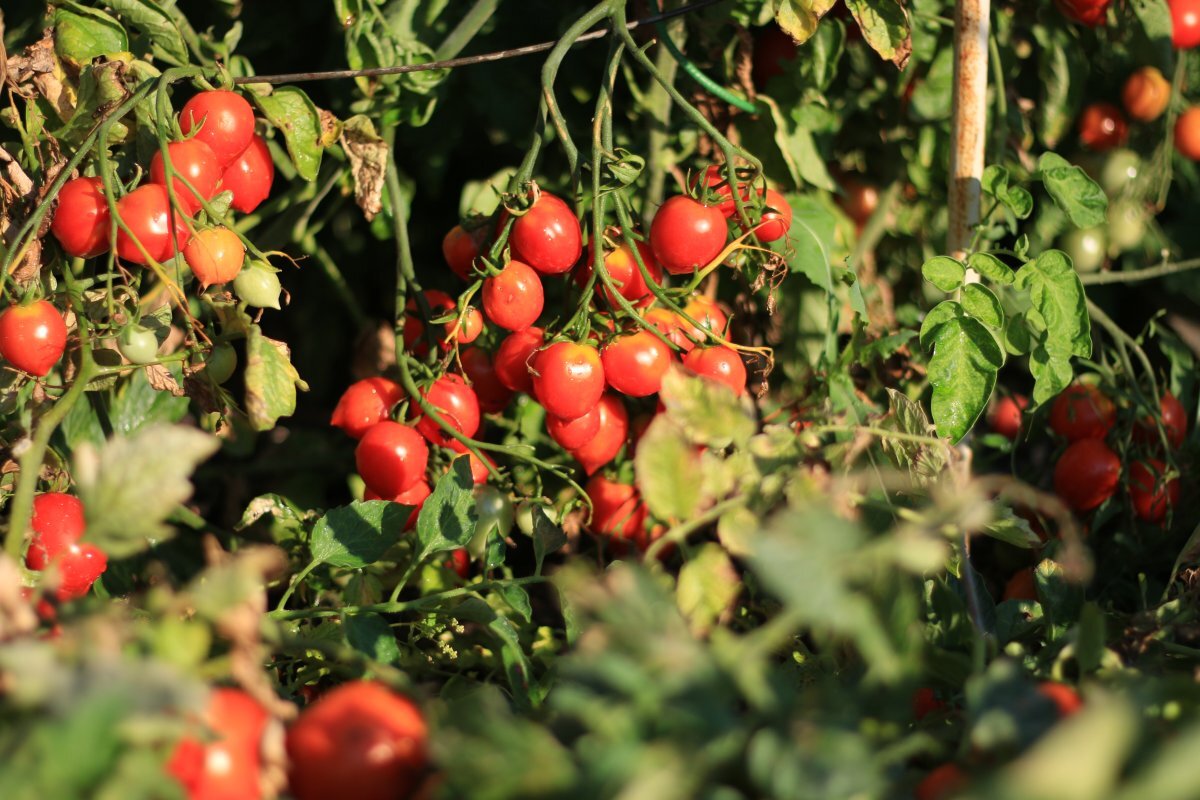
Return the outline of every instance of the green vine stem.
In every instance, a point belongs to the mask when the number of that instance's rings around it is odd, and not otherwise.
[[[437,61],[452,59],[460,53],[494,14],[500,4],[501,0],[477,0],[471,9],[461,17],[455,28],[449,33],[435,52],[434,56]]]
[[[440,606],[447,600],[475,594],[487,590],[549,582],[550,578],[545,576],[528,576],[509,580],[492,582],[488,581],[431,594],[409,601],[396,601],[358,606],[349,606],[337,608],[311,608],[291,610],[278,609],[268,614],[271,618],[280,621],[338,616],[345,614],[376,613],[383,614],[391,614]]]
[[[734,106],[748,113],[755,114],[760,112],[759,107],[754,103],[733,93],[712,79],[684,55],[666,30],[665,23],[661,21],[655,24],[660,38],[666,49],[687,75],[708,92],[730,105]],[[658,0],[657,4],[658,10],[662,12],[662,0]]]
[[[1156,279],[1174,274],[1200,269],[1200,259],[1190,259],[1183,261],[1161,264],[1160,266],[1136,270],[1099,272],[1079,275],[1081,283],[1085,285],[1099,285],[1133,283]]]

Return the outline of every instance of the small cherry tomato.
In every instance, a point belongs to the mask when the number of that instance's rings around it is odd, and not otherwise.
[[[1056,0],[1056,4],[1063,15],[1076,22],[1092,27],[1096,27],[1105,23],[1110,0]]]
[[[404,321],[403,336],[405,348],[421,358],[428,353],[428,342],[424,340],[425,326],[422,320],[420,307],[416,298],[410,297],[405,304],[406,316]],[[434,289],[422,291],[431,319],[446,316],[457,308],[454,300],[447,293]],[[444,347],[444,337],[440,334],[445,331],[443,326],[436,326],[434,338]]]
[[[490,356],[483,350],[477,347],[470,347],[459,353],[462,370],[474,389],[481,409],[485,413],[497,413],[504,410],[512,398],[512,391],[502,382]],[[537,329],[529,328],[521,334]],[[540,340],[535,344],[534,349],[541,344]]]
[[[1021,425],[1022,411],[1028,407],[1029,402],[1028,398],[1022,395],[1006,395],[998,398],[993,404],[987,416],[988,425],[990,429],[1010,440],[1015,440],[1019,433]]]
[[[969,783],[967,774],[958,766],[953,763],[945,763],[929,772],[916,786],[914,792],[915,800],[947,800],[965,790]]]
[[[474,492],[477,521],[475,533],[467,547],[468,553],[476,558],[482,558],[484,554],[489,540],[494,537],[505,538],[510,534],[515,520],[513,502],[507,494],[490,485],[482,484],[475,487]]]
[[[468,307],[462,318],[461,324],[457,321],[450,323],[447,335],[448,340],[456,340],[461,344],[467,344],[475,341],[482,332],[484,327],[484,323],[482,313],[474,307]]]
[[[1160,397],[1160,411],[1162,425],[1165,431],[1167,440],[1173,448],[1181,447],[1186,436],[1188,425],[1188,415],[1182,404],[1174,395],[1167,391]],[[1152,445],[1159,442],[1158,425],[1152,416],[1148,415],[1138,421],[1133,430],[1133,439],[1138,442]]]
[[[513,260],[509,262],[499,274],[488,278],[484,281],[482,291],[482,304],[487,317],[497,325],[507,330],[518,331],[533,325],[543,310],[544,297],[542,284],[537,272],[523,262]]]
[[[277,270],[262,262],[252,260],[236,276],[233,281],[233,289],[238,298],[251,307],[280,309],[280,299],[282,288]]]
[[[444,421],[460,433],[469,438],[475,437],[480,425],[480,407],[474,390],[458,374],[447,374],[438,378],[427,388],[421,392],[424,399],[433,406]],[[418,405],[413,403],[417,430],[433,444],[445,444],[449,437],[436,422],[422,413]]]
[[[495,469],[495,462],[484,453],[486,463],[468,449],[467,446],[455,439],[446,439],[445,447],[460,456],[464,455],[468,457],[473,483],[477,485],[486,483],[490,475],[489,465]]]
[[[945,708],[945,703],[938,699],[932,688],[928,687],[921,687],[914,691],[912,699],[913,713],[916,720],[921,720],[930,714],[940,711]]]
[[[38,377],[44,377],[61,358],[67,342],[67,327],[62,315],[54,305],[46,300],[39,300],[28,304],[10,306],[0,313],[0,355],[12,365],[18,369]]]
[[[600,417],[599,429],[593,438],[586,444],[571,451],[571,455],[581,464],[588,475],[592,475],[601,467],[612,461],[624,445],[628,436],[629,428],[628,412],[617,394],[607,393],[602,397],[597,405]]]
[[[52,567],[57,573],[59,581],[56,591],[57,600],[64,601],[84,597],[107,567],[107,555],[93,544],[79,542],[85,531],[84,507],[76,497],[61,493],[46,493],[35,497],[31,522],[32,537],[25,558],[27,568],[42,571]]]
[[[691,186],[694,192],[702,182],[708,192],[708,196],[700,198],[701,202],[717,207],[727,219],[733,217],[736,213],[736,205],[728,178],[725,166],[720,164],[714,164],[709,166],[692,180]],[[743,204],[750,204],[750,187],[739,181],[739,191]]]
[[[1158,69],[1152,66],[1144,66],[1135,71],[1127,78],[1122,90],[1122,102],[1128,115],[1134,120],[1148,122],[1155,120],[1166,110],[1170,100],[1171,88],[1169,83]]]
[[[511,334],[502,341],[495,355],[493,363],[496,376],[505,387],[514,392],[533,393],[533,380],[530,368],[534,355],[544,344],[544,331],[534,326]]]
[[[1050,428],[1069,442],[1074,442],[1084,439],[1104,439],[1115,424],[1116,409],[1110,398],[1091,384],[1073,384],[1063,391],[1055,400],[1051,408],[1049,423]]]
[[[699,341],[704,341],[706,337],[706,331],[721,334],[725,331],[728,321],[727,315],[717,302],[703,295],[697,294],[689,298],[682,310],[684,315],[690,317],[698,323],[698,327],[684,321],[685,329],[691,337]]]
[[[1055,492],[1068,506],[1077,511],[1089,511],[1099,506],[1114,494],[1119,482],[1121,466],[1118,456],[1100,439],[1089,438],[1075,441],[1062,454],[1055,466],[1053,482]]]
[[[1005,584],[1003,595],[1003,600],[1023,600],[1037,602],[1036,581],[1033,568],[1027,567],[1016,571]]]
[[[424,439],[414,428],[389,420],[385,420],[371,427],[361,438],[355,452],[356,466],[367,487],[382,497],[395,496],[409,489],[424,477],[428,461],[428,449]]]
[[[790,205],[782,195],[774,190],[767,189],[764,202],[766,207],[759,224],[755,229],[755,235],[761,242],[768,243],[783,238],[789,230],[793,215]]]
[[[879,194],[878,187],[860,181],[855,178],[847,177],[841,181],[843,194],[838,197],[838,204],[852,221],[861,226],[867,222],[875,212],[879,203]]]
[[[597,406],[587,413],[574,419],[564,420],[551,414],[546,415],[545,423],[549,434],[554,441],[568,451],[585,446],[599,431],[601,419],[601,413],[597,402]]]
[[[1177,49],[1190,49],[1200,45],[1200,0],[1168,0],[1172,19],[1172,44]]]
[[[1111,248],[1117,252],[1125,252],[1139,246],[1145,234],[1147,212],[1141,204],[1131,199],[1120,199],[1109,204],[1107,216],[1108,239]]]
[[[154,332],[139,325],[133,324],[125,328],[118,337],[118,349],[122,356],[133,364],[148,364],[156,361],[159,342]]]
[[[139,187],[120,199],[116,206],[118,216],[130,230],[132,236],[121,229],[117,231],[116,250],[119,258],[141,266],[149,262],[136,242],[141,244],[150,258],[161,263],[170,259],[187,244],[191,235],[188,225],[188,219],[182,208],[172,210],[166,188],[162,185],[150,183]]]
[[[442,243],[443,255],[452,272],[462,280],[467,281],[472,280],[474,260],[483,253],[487,235],[486,228],[476,227],[469,231],[461,225],[455,225],[444,237]]]
[[[208,145],[198,139],[187,139],[169,143],[166,149],[177,177],[172,184],[177,199],[187,214],[194,215],[202,208],[201,198],[209,201],[216,193],[218,184],[222,178],[222,170],[216,156]],[[162,151],[155,152],[150,164],[150,182],[166,186],[165,166]],[[184,180],[191,184],[195,192],[186,187]]]
[[[202,286],[219,285],[235,279],[241,271],[245,258],[245,248],[238,236],[228,228],[222,227],[201,229],[195,233],[184,249],[184,257],[192,271]]]
[[[260,752],[269,717],[265,709],[244,691],[231,688],[216,688],[211,694],[203,719],[204,727],[215,737],[202,739],[187,734],[180,740],[167,766],[167,770],[186,789],[188,800],[257,800],[263,796],[260,787],[261,757]]]
[[[1071,687],[1065,684],[1055,682],[1046,681],[1039,683],[1037,689],[1038,693],[1053,702],[1056,707],[1060,718],[1065,718],[1077,712],[1083,705],[1082,700],[1077,692]]]
[[[215,384],[221,385],[232,376],[237,366],[237,354],[233,346],[226,341],[215,345],[213,349],[204,360],[206,366],[204,371]]]
[[[640,330],[614,340],[605,347],[601,356],[606,381],[614,390],[631,397],[644,397],[658,392],[665,374],[673,358],[672,350],[656,336],[647,330]]]
[[[696,329],[677,313],[669,309],[658,307],[647,310],[644,316],[645,322],[654,326],[686,354],[696,346],[694,342],[685,335],[685,331],[692,332]],[[696,338],[704,338],[697,333]]]
[[[1174,131],[1174,139],[1175,147],[1181,155],[1193,161],[1200,161],[1200,106],[1193,106],[1182,112],[1176,121]]]
[[[1060,242],[1062,249],[1066,252],[1077,272],[1082,273],[1097,272],[1105,263],[1107,250],[1106,229],[1103,225],[1084,229],[1074,228],[1065,235]]]
[[[1128,127],[1125,119],[1119,108],[1109,102],[1094,102],[1085,107],[1078,124],[1080,140],[1085,147],[1098,152],[1106,151],[1123,145],[1127,137]]]
[[[469,577],[470,571],[470,556],[466,548],[458,548],[450,552],[450,557],[444,563],[445,567],[454,571],[461,579],[465,580]]]
[[[1143,461],[1136,461],[1129,468],[1129,488],[1132,505],[1137,516],[1146,522],[1161,523],[1166,516],[1168,509],[1177,504],[1180,490],[1179,480],[1175,478],[1166,481],[1167,466],[1159,459],[1148,459]]]
[[[201,92],[190,99],[184,106],[180,115],[180,128],[185,135],[195,133],[194,137],[208,145],[222,166],[230,164],[249,147],[253,139],[255,122],[253,109],[241,95],[231,91],[216,90]]]
[[[576,264],[582,251],[582,237],[579,222],[570,206],[557,196],[543,192],[525,214],[517,218],[512,227],[509,240],[515,258],[543,274],[550,275],[567,272]]]
[[[533,393],[541,405],[551,414],[565,420],[575,419],[591,411],[599,401],[604,392],[605,374],[600,355],[595,348],[588,345],[564,341],[551,344],[538,352],[533,359]]]
[[[697,347],[686,354],[683,359],[683,366],[695,374],[728,386],[738,395],[744,394],[747,377],[747,372],[740,356],[735,350],[722,346]]]
[[[707,265],[719,255],[725,246],[728,233],[724,215],[719,208],[706,206],[687,196],[679,195],[670,198],[659,208],[651,224],[650,243],[656,259],[665,270],[672,274],[685,274]]]
[[[269,196],[274,178],[275,168],[267,142],[260,136],[255,133],[250,143],[222,172],[219,189],[232,192],[231,207],[243,213],[251,213]]]
[[[609,277],[620,296],[634,304],[650,296],[651,292],[638,265],[632,248],[623,243],[618,249],[607,252],[604,258],[604,265]],[[651,277],[656,285],[662,285],[662,270],[648,245],[638,241],[637,252]],[[591,275],[593,263],[593,251],[589,243],[587,258],[576,273],[576,282],[583,287]],[[619,304],[613,293],[606,286],[603,291],[610,305],[615,309]],[[601,288],[598,282],[597,289]]]
[[[345,390],[334,409],[331,419],[331,425],[339,428],[354,439],[361,439],[366,432],[375,425],[389,418],[392,408],[405,397],[404,389],[394,382],[384,377],[371,377],[353,383]]]
[[[57,203],[51,226],[51,231],[66,253],[71,257],[90,258],[106,253],[109,248],[111,214],[104,193],[102,180],[97,177],[79,177],[66,182],[59,193]]]
[[[423,777],[427,764],[427,726],[419,709],[409,700],[378,683],[367,681],[350,681],[330,690],[305,709],[287,732],[286,744],[289,766],[289,791],[298,800],[326,800],[337,796],[358,800],[392,800],[410,796]]]
[[[589,527],[595,534],[615,539],[636,540],[641,536],[647,512],[638,492],[634,486],[613,481],[602,475],[593,475],[586,484],[585,491],[592,503],[592,517]]]
[[[1102,164],[1099,179],[1101,186],[1110,197],[1115,197],[1119,196],[1136,183],[1142,167],[1141,157],[1135,152],[1127,148],[1117,148],[1109,153]]]

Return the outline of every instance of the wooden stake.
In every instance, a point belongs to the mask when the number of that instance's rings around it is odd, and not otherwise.
[[[980,182],[984,167],[987,117],[988,51],[990,13],[990,0],[959,0],[956,4],[954,47],[955,55],[952,134],[953,147],[950,165],[948,251],[956,258],[963,258],[970,244],[973,226],[978,224],[980,216]],[[979,276],[969,269],[967,282],[978,282]]]

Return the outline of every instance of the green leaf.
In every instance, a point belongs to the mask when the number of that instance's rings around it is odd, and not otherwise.
[[[694,635],[703,637],[707,635],[732,605],[741,588],[739,574],[721,546],[711,542],[702,545],[683,566],[679,576],[676,595],[679,610],[687,620]]]
[[[191,496],[193,488],[189,478],[198,464],[220,449],[219,439],[194,429],[175,425],[156,424],[145,427],[132,436],[114,436],[97,450],[84,442],[75,453],[75,475],[87,520],[85,539],[94,543],[114,559],[136,554],[152,543],[162,541],[173,535],[175,529],[163,523],[175,508]]]
[[[150,50],[155,57],[174,66],[186,66],[190,61],[188,49],[179,28],[166,12],[156,3],[149,0],[106,0],[105,5],[114,11],[149,40]]]
[[[527,622],[532,621],[532,608],[528,594],[523,587],[515,584],[503,583],[496,589],[496,593]]]
[[[732,445],[743,446],[755,432],[757,426],[750,410],[733,394],[717,384],[692,375],[678,367],[672,367],[664,377],[660,396],[669,417],[680,425],[692,442],[722,449]]]
[[[947,42],[934,58],[925,79],[917,83],[911,98],[911,108],[914,115],[919,121],[932,122],[945,120],[950,116],[953,87],[954,55],[952,46]]]
[[[1017,273],[1015,288],[1029,291],[1032,306],[1026,316],[1035,317],[1033,321],[1046,331],[1047,348],[1054,353],[1090,357],[1092,350],[1091,328],[1083,286],[1068,257],[1062,251],[1051,250],[1041,253],[1035,261],[1027,263]]]
[[[677,423],[668,415],[661,415],[654,418],[643,435],[638,447],[635,459],[637,485],[649,509],[656,517],[666,520],[686,520],[695,514],[703,500],[703,477],[699,455]]]
[[[963,316],[964,312],[960,304],[952,300],[944,300],[928,312],[923,320],[919,335],[922,347],[927,350],[931,350],[939,327],[951,320]]]
[[[1004,332],[1004,344],[1008,353],[1012,355],[1023,355],[1029,353],[1033,346],[1033,342],[1026,318],[1024,313],[1018,313],[1008,318]]]
[[[933,388],[931,410],[939,435],[957,443],[971,428],[984,410],[995,386],[996,375],[1004,360],[1003,353],[992,334],[978,321],[970,317],[962,316],[949,319],[930,334],[933,352],[928,365],[928,376]]]
[[[1033,31],[1039,45],[1038,76],[1041,95],[1036,106],[1036,120],[1040,137],[1047,147],[1054,148],[1070,130],[1083,95],[1085,81],[1081,79],[1090,72],[1084,50],[1078,46],[1078,40],[1067,33],[1062,26],[1034,26]]]
[[[819,21],[832,7],[836,0],[781,0],[775,14],[775,20],[782,30],[790,36],[798,44],[803,44],[816,32]]]
[[[297,388],[307,392],[308,386],[300,377],[290,360],[290,351],[286,344],[264,336],[258,325],[251,325],[246,340],[246,365],[244,371],[246,413],[253,429],[263,431],[272,429],[279,418],[293,414],[296,408]]]
[[[144,370],[136,370],[125,380],[120,383],[117,391],[111,399],[109,417],[114,432],[126,435],[134,433],[150,423],[178,423],[187,413],[189,406],[188,398],[175,396],[169,392],[155,389],[150,383]],[[178,378],[182,374],[176,367],[171,373]]]
[[[952,292],[958,289],[962,284],[966,269],[960,261],[947,256],[935,256],[924,263],[922,267],[922,274],[925,279],[933,284],[944,292]]]
[[[903,4],[897,0],[846,0],[846,4],[862,30],[865,40],[881,57],[894,63],[898,69],[903,70],[908,62],[912,49],[912,45],[908,14]]]
[[[770,97],[764,95],[759,97],[759,101],[767,106],[770,111],[770,115],[773,140],[794,182],[798,186],[805,182],[830,192],[835,189],[835,185],[825,165],[825,160],[818,151],[810,130],[798,121],[786,115]]]
[[[833,211],[813,194],[788,194],[787,199],[793,210],[793,220],[787,234],[789,247],[785,248],[784,255],[792,272],[802,273],[814,284],[830,295],[835,291],[831,253],[834,241],[837,221]]]
[[[64,2],[54,12],[54,33],[55,51],[59,58],[77,69],[89,63],[98,56],[128,50],[128,39],[124,29],[117,20],[100,10],[86,7],[73,2]]]
[[[352,647],[373,661],[384,664],[393,664],[399,661],[401,654],[395,635],[383,616],[373,613],[342,614],[342,622],[347,642]]]
[[[912,440],[889,437],[882,437],[882,446],[895,460],[899,466],[907,468],[916,477],[930,479],[940,474],[946,465],[947,448]],[[881,423],[884,428],[906,434],[925,437],[936,437],[936,431],[920,404],[898,391],[889,387],[887,391],[889,399],[890,413]]]
[[[992,254],[986,253],[973,253],[967,257],[967,266],[986,278],[995,282],[1006,285],[1013,283],[1015,276],[1014,270]]]
[[[438,480],[431,495],[426,500],[419,514],[416,528],[419,545],[417,561],[423,561],[432,554],[465,547],[474,534],[478,519],[469,456],[464,455],[456,458],[449,471]]]
[[[554,524],[541,506],[535,506],[532,511],[533,523],[533,539],[536,567],[535,574],[541,574],[545,556],[558,550],[567,543],[567,538],[565,533],[559,525]]]
[[[994,511],[996,518],[982,529],[986,535],[1022,549],[1029,549],[1040,546],[1041,540],[1030,526],[1028,521],[1016,515],[1009,506],[995,506]]]
[[[387,501],[373,500],[357,502],[330,511],[314,525],[309,545],[313,560],[348,569],[358,569],[377,562],[399,539],[413,507]]]
[[[1029,366],[1031,374],[1035,381],[1032,398],[1036,407],[1053,399],[1073,381],[1074,374],[1070,359],[1070,354],[1047,346],[1047,341],[1044,334],[1029,351]]]
[[[963,286],[960,296],[960,304],[967,315],[977,320],[990,329],[998,333],[1003,329],[1005,318],[1003,309],[998,299],[991,291],[981,284],[976,283]]]
[[[501,661],[513,695],[514,705],[520,710],[529,709],[532,704],[529,694],[529,677],[532,672],[531,666],[521,646],[519,635],[512,623],[481,599],[477,597],[469,597],[461,603],[444,611],[459,619],[484,625],[489,629],[499,642]]]
[[[1074,225],[1081,228],[1086,228],[1104,224],[1107,218],[1108,199],[1102,188],[1080,167],[1072,165],[1056,153],[1046,151],[1038,160],[1038,174],[1057,205],[1066,212]]]
[[[315,180],[319,170],[324,146],[321,116],[314,104],[302,90],[293,86],[276,87],[266,96],[251,91],[251,96],[271,123],[283,133],[289,154],[299,176],[308,181]]]

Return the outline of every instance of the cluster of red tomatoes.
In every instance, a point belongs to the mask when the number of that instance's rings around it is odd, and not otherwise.
[[[389,800],[409,796],[425,778],[428,763],[426,723],[419,709],[408,699],[373,681],[351,681],[333,688],[306,707],[286,732],[285,747],[288,760],[288,791],[297,800],[322,800],[342,796],[365,800]],[[212,693],[195,735],[188,734],[179,742],[167,765],[168,772],[184,787],[190,800],[258,800],[266,795],[262,787],[264,767],[263,750],[270,724],[269,712],[241,689],[217,688]]]
[[[84,509],[78,498],[65,493],[47,492],[34,498],[31,522],[32,537],[25,556],[25,564],[28,569],[40,572],[52,572],[56,577],[54,595],[60,602],[84,597],[107,567],[107,555],[93,544],[81,542],[86,527]]]
[[[205,91],[189,99],[179,116],[179,128],[186,138],[171,142],[166,149],[173,172],[174,204],[166,184],[167,170],[161,150],[151,159],[147,181],[116,200],[115,256],[122,262],[135,265],[162,263],[180,254],[202,287],[233,282],[239,297],[249,305],[278,307],[279,281],[269,265],[255,262],[243,269],[246,252],[239,235],[219,224],[199,226],[195,218],[207,202],[228,191],[231,208],[248,214],[269,196],[275,169],[265,140],[255,132],[255,114],[243,96],[230,91]],[[69,179],[59,192],[50,230],[67,257],[92,259],[108,252],[114,242],[112,213],[101,177],[87,176]],[[9,307],[0,314],[0,353],[12,366],[35,376],[44,377],[61,357],[67,343],[67,327],[59,310],[47,300],[30,298],[26,303]],[[120,349],[136,364],[153,360],[158,344],[150,332],[133,323],[119,336]]]
[[[631,424],[631,405],[656,394],[671,363],[678,361],[689,371],[722,384],[739,394],[745,392],[747,370],[738,351],[726,343],[727,314],[715,301],[697,293],[683,299],[679,310],[659,304],[666,273],[683,276],[717,263],[726,248],[737,209],[720,169],[709,167],[699,199],[684,194],[671,197],[658,209],[645,242],[602,244],[606,285],[595,280],[592,244],[585,249],[582,230],[573,209],[559,197],[540,191],[527,211],[512,219],[507,241],[509,257],[501,269],[488,266],[485,256],[490,231],[502,231],[509,223],[509,211],[501,212],[499,224],[457,225],[443,239],[443,253],[452,272],[465,281],[481,280],[482,312],[434,289],[422,297],[438,330],[434,342],[446,352],[458,346],[457,371],[435,378],[420,394],[459,435],[474,439],[481,426],[481,414],[502,412],[517,392],[529,394],[545,409],[547,434],[578,461],[590,478],[586,489],[593,506],[593,531],[617,538],[643,541],[646,512],[633,487],[596,473],[614,460],[640,427]],[[425,478],[431,444],[466,454],[467,448],[414,406],[406,423],[393,420],[393,411],[406,397],[401,387],[385,377],[362,379],[344,392],[331,422],[359,440],[355,461],[370,496],[417,506],[431,492]],[[594,286],[591,327],[583,336],[552,335],[536,324],[544,311],[544,282],[570,273],[581,290]],[[747,189],[743,191],[744,207],[759,217],[752,230],[761,243],[783,238],[791,222],[791,209],[781,195],[766,188],[754,207]],[[428,352],[430,334],[410,299],[404,329],[405,348],[419,357]],[[472,471],[478,484],[487,480],[490,466],[471,454]]]
[[[1172,23],[1172,44],[1177,49],[1189,49],[1200,45],[1200,0],[1168,0]],[[1065,17],[1091,27],[1097,27],[1106,23],[1108,9],[1112,0],[1056,0],[1056,4]]]

